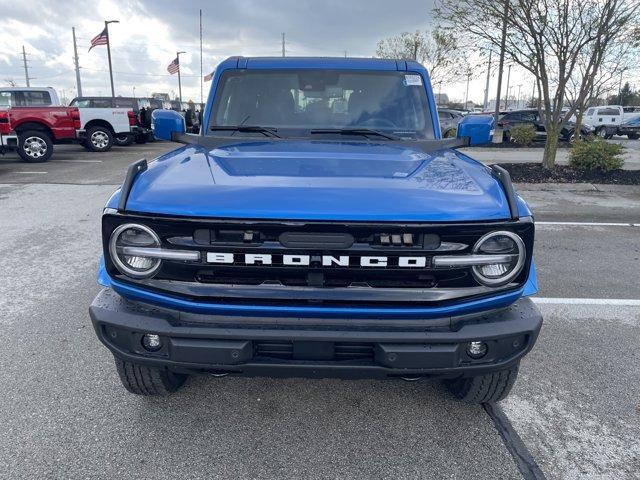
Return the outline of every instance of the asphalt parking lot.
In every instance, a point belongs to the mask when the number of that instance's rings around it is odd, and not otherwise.
[[[519,185],[519,192],[531,203],[537,220],[536,256],[541,290],[536,300],[546,319],[537,347],[522,361],[519,379],[509,399],[499,404],[497,418],[481,407],[458,403],[436,382],[308,380],[299,379],[191,378],[183,389],[169,398],[142,398],[127,394],[118,381],[111,356],[94,336],[88,315],[88,306],[99,289],[94,279],[100,250],[100,214],[104,202],[122,180],[127,165],[140,158],[151,158],[175,146],[164,142],[123,148],[104,154],[90,153],[75,145],[58,148],[47,164],[26,164],[9,155],[0,158],[0,408],[0,478],[339,478],[582,479],[637,479],[640,471],[640,298],[640,187]],[[496,427],[495,418],[512,428],[505,432]]]

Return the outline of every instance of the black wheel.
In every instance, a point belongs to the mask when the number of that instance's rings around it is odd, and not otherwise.
[[[118,146],[127,146],[131,145],[134,141],[134,139],[133,135],[124,133],[125,134],[120,134],[115,136],[114,139],[114,144]]]
[[[35,130],[20,132],[18,139],[18,155],[25,161],[31,163],[47,162],[53,153],[53,144],[51,139],[46,132]]]
[[[164,369],[150,367],[121,360],[117,357],[114,357],[117,370],[122,384],[130,393],[147,396],[166,396],[180,388],[186,380],[188,375],[174,373]]]
[[[86,130],[86,148],[95,152],[105,152],[110,150],[114,142],[114,136],[109,128],[101,126],[93,126]]]
[[[517,363],[510,368],[478,376],[448,380],[444,382],[453,395],[465,402],[477,404],[497,402],[507,397],[517,378],[519,363]]]
[[[596,130],[595,134],[599,137],[605,139],[607,138],[607,130],[605,127],[601,127],[597,129]]]
[[[638,140],[636,139],[640,138],[640,134],[628,134],[628,139],[633,140]]]

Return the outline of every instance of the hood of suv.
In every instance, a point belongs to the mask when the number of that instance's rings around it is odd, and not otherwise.
[[[210,150],[194,145],[186,146],[159,157],[136,180],[127,203],[127,211],[188,217],[266,219],[440,222],[496,220],[509,218],[509,209],[502,187],[485,166],[453,150],[441,150],[427,154],[419,150],[391,143],[307,141],[299,140],[273,142],[258,140]],[[108,205],[115,208],[119,194],[115,193]]]

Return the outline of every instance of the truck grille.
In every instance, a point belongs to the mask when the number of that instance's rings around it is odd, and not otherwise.
[[[527,280],[534,231],[533,224],[528,218],[516,221],[456,224],[418,224],[250,221],[212,221],[171,219],[115,214],[103,216],[103,234],[106,244],[112,231],[123,222],[138,222],[147,225],[160,236],[162,248],[199,251],[202,259],[196,262],[163,261],[160,271],[151,279],[133,280],[120,274],[110,260],[108,249],[104,251],[109,274],[122,281],[143,285],[149,289],[202,301],[220,301],[256,304],[372,304],[443,303],[465,297],[489,294],[496,291],[478,285],[469,267],[434,268],[430,260],[436,255],[468,255],[476,242],[482,235],[495,230],[507,230],[517,233],[524,240],[527,251],[527,265],[508,288],[516,288]]]

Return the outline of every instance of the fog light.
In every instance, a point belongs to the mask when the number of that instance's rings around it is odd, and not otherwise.
[[[162,344],[159,336],[155,334],[145,334],[142,338],[142,344],[145,350],[152,352],[158,351],[162,346]]]
[[[487,352],[488,348],[486,343],[479,341],[472,341],[474,342],[469,342],[466,349],[467,353],[470,357],[475,359],[479,359],[485,356]]]

